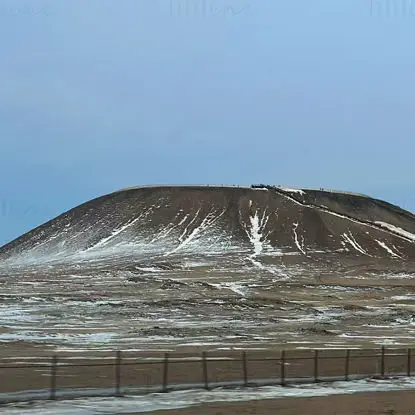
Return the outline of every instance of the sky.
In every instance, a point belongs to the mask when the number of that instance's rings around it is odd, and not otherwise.
[[[52,0],[0,0],[0,245],[83,202],[124,187],[151,184],[241,184],[262,183],[356,191],[383,199],[415,212],[415,120],[415,0]]]

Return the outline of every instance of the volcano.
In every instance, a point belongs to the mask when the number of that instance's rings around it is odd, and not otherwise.
[[[359,194],[314,189],[292,189],[274,186],[253,185],[249,187],[189,186],[159,186],[128,188],[91,200],[53,219],[0,248],[0,268],[14,268],[66,266],[125,266],[130,264],[173,266],[189,260],[235,266],[243,264],[271,271],[277,264],[314,263],[326,264],[353,261],[360,263],[369,262],[411,261],[415,259],[415,215],[391,204]]]
[[[276,186],[255,185],[250,187],[176,186],[141,187],[125,189],[97,198],[68,211],[0,248],[0,281],[2,288],[0,311],[0,342],[24,341],[73,348],[77,351],[113,347],[169,350],[199,346],[213,351],[228,347],[244,348],[283,347],[301,348],[373,346],[381,343],[407,345],[415,341],[413,322],[413,303],[415,296],[415,218],[413,214],[388,203],[359,194],[322,190],[284,188]]]

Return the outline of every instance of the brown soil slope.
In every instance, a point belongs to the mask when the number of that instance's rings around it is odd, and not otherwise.
[[[393,205],[361,195],[310,190],[298,190],[278,188],[210,187],[185,186],[176,187],[161,186],[126,189],[92,200],[69,211],[0,248],[0,260],[3,267],[11,266],[40,265],[47,263],[104,262],[129,259],[135,261],[145,258],[161,257],[169,259],[185,255],[233,255],[253,261],[261,262],[264,258],[289,257],[299,261],[327,258],[351,257],[366,260],[377,258],[392,260],[413,260],[415,256],[415,216]]]

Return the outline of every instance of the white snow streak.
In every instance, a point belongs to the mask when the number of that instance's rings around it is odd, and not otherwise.
[[[189,215],[188,214],[184,216],[180,222],[176,225],[171,224],[168,226],[163,230],[157,234],[156,235],[149,243],[150,244],[151,244],[161,239],[165,239],[173,230],[179,228],[187,219]]]
[[[248,234],[250,241],[252,244],[254,248],[254,254],[255,256],[260,255],[263,250],[263,245],[261,239],[261,227],[259,219],[258,214],[259,213],[255,212],[255,215],[250,217],[251,226],[250,233]]]
[[[278,189],[292,193],[297,193],[302,195],[306,193],[303,190],[299,189],[289,188],[281,187]]]
[[[307,255],[304,249],[304,237],[302,240],[302,244],[299,243],[297,231],[299,224],[298,222],[294,223],[293,226],[294,240],[297,247],[300,251],[302,253],[305,255]]]
[[[383,248],[392,256],[396,258],[402,258],[401,256],[397,254],[383,242],[378,240],[374,240]]]
[[[187,226],[179,238],[180,242],[178,246],[171,251],[165,254],[165,256],[172,254],[184,248],[188,245],[195,239],[205,230],[210,227],[219,220],[221,216],[225,213],[224,209],[219,215],[215,216],[215,214],[212,210],[202,221],[199,226],[193,229],[191,233],[187,237],[186,235],[190,226],[196,221],[201,209],[199,208],[195,216]]]
[[[127,229],[133,225],[143,217],[150,213],[151,209],[150,209],[146,212],[141,214],[133,220],[126,223],[126,224],[119,228],[114,230],[108,237],[104,238],[97,243],[91,247],[85,250],[84,252],[88,252],[89,251],[103,246],[109,241]]]
[[[250,223],[249,227],[245,226],[245,231],[254,249],[254,253],[249,256],[249,260],[255,265],[262,269],[266,268],[258,261],[254,259],[263,253],[265,246],[265,240],[269,233],[264,235],[264,230],[268,222],[269,218],[269,214],[265,210],[261,218],[258,214],[258,210],[256,210],[254,216],[249,216]],[[252,208],[252,199],[249,202],[249,207]]]
[[[356,250],[364,255],[366,255],[370,256],[357,242],[354,237],[352,233],[349,230],[349,235],[348,235],[345,233],[342,235],[345,240]]]
[[[415,234],[413,234],[399,227],[380,221],[378,221],[374,222],[384,228],[386,228],[391,231],[398,234],[415,242]]]

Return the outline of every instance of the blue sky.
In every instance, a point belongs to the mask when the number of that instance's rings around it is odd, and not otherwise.
[[[258,182],[311,187],[322,187],[363,192],[415,211],[414,139],[415,81],[415,1],[409,0],[153,0],[72,0],[36,1],[0,0],[0,245],[82,202],[123,187],[144,184],[178,183],[249,184]]]

